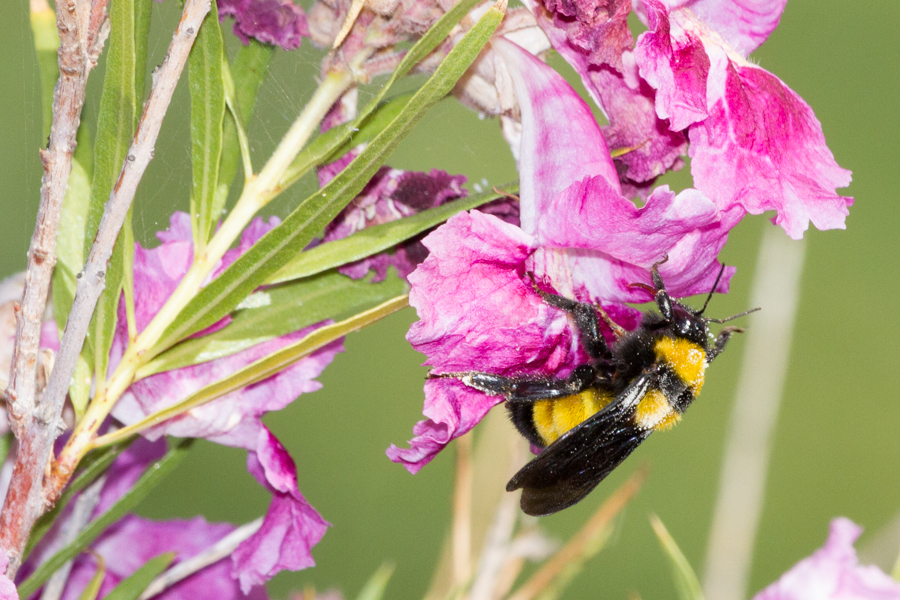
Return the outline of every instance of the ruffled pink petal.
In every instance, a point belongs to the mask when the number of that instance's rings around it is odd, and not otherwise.
[[[826,143],[821,127],[812,110],[801,98],[772,74],[753,66],[740,67],[729,63],[723,96],[713,104],[709,119],[690,127],[691,168],[696,187],[705,192],[723,207],[736,203],[752,214],[759,214],[768,210],[776,210],[775,220],[794,239],[800,239],[810,222],[819,229],[841,229],[854,198],[837,195],[836,189],[849,186],[852,172],[838,166]]]
[[[853,544],[863,530],[847,518],[836,518],[831,523],[829,537],[824,546],[809,557],[800,561],[777,581],[755,596],[753,600],[900,600],[900,584],[875,566],[860,566]]]
[[[416,308],[420,320],[412,325],[407,338],[414,347],[428,357],[426,364],[433,366],[436,374],[477,369],[495,373],[533,372],[556,373],[567,361],[566,352],[558,349],[572,347],[572,338],[563,313],[548,306],[534,290],[528,278],[526,262],[534,250],[531,236],[494,217],[473,211],[457,215],[423,240],[431,254],[410,277],[410,304]]]
[[[763,43],[777,26],[788,0],[661,0],[670,11],[680,7],[689,10],[695,18],[705,23],[714,30],[737,52],[745,58]],[[639,7],[638,14],[644,13]]]
[[[577,71],[590,95],[606,116],[610,124],[603,127],[603,133],[610,148],[631,150],[615,159],[621,181],[631,191],[644,192],[646,183],[671,169],[680,169],[682,164],[681,156],[687,151],[687,141],[682,133],[671,130],[668,121],[658,118],[654,104],[654,90],[639,77],[633,53],[628,50],[633,42],[629,37],[628,45],[619,45],[622,53],[618,61],[595,62],[596,58],[577,40],[568,38],[572,29],[559,26],[556,15],[539,8],[536,12],[537,21],[548,36],[554,49]]]
[[[553,23],[556,28],[564,31],[569,43],[581,50],[590,63],[597,66],[607,64],[618,70],[622,68],[622,52],[632,49],[633,39],[627,21],[631,6],[630,0],[545,0],[543,4],[546,10],[553,15]]]
[[[588,107],[556,71],[513,43],[501,38],[492,41],[493,49],[503,57],[513,81],[523,124],[520,150],[518,154],[520,178],[521,226],[526,233],[536,232],[538,217],[547,211],[546,204],[567,187],[571,182],[592,176],[602,176],[613,186],[618,187],[618,176],[598,126]]]
[[[454,379],[432,379],[425,382],[425,407],[423,413],[427,418],[417,423],[413,428],[414,438],[409,441],[410,448],[404,449],[392,444],[385,453],[390,460],[404,465],[410,473],[414,474],[431,461],[449,442],[468,432],[484,418],[489,410],[504,400],[501,396],[488,396],[478,392]]]
[[[306,17],[301,7],[296,5],[290,0],[220,0],[218,6],[220,22],[226,16],[235,17],[234,33],[246,45],[251,37],[268,44],[277,45],[286,50],[293,50],[300,46],[303,36],[310,36]]]
[[[519,229],[492,216],[473,211],[456,215],[423,240],[430,255],[410,277],[410,301],[421,319],[410,328],[407,338],[416,349],[424,353],[435,374],[477,370],[506,375],[538,373],[563,374],[584,358],[563,312],[549,307],[534,290],[526,274],[526,263],[534,250],[533,238]],[[447,443],[470,430],[503,398],[479,394],[451,377],[426,381],[424,415],[428,418],[416,425],[409,450],[391,446],[386,453],[392,461],[401,463],[414,473],[431,460]]]
[[[737,204],[752,215],[775,209],[775,220],[792,238],[799,239],[811,222],[819,229],[842,228],[853,198],[838,196],[836,189],[850,185],[850,172],[838,166],[826,144],[821,126],[808,105],[775,76],[741,59],[732,47],[724,45],[718,34],[683,8],[670,13],[660,0],[643,0],[651,30],[640,36],[636,53],[642,75],[657,88],[657,109],[659,114],[671,118],[673,128],[689,127],[691,167],[695,185],[726,211]]]
[[[92,550],[104,558],[106,573],[98,597],[104,597],[118,584],[152,558],[166,552],[176,552],[175,564],[195,556],[233,531],[233,525],[207,523],[201,516],[193,519],[156,522],[129,514],[105,532],[92,546]],[[264,600],[267,596],[264,587],[257,587],[247,595],[240,590],[238,583],[231,575],[228,560],[221,560],[176,584],[158,596],[162,600],[225,600],[250,598],[254,600]],[[86,552],[76,559],[63,596],[63,600],[76,600],[97,570],[96,559]]]
[[[639,208],[610,189],[601,177],[575,183],[555,199],[541,225],[546,228],[544,237],[560,246],[581,250],[567,252],[576,296],[613,302],[644,302],[650,299],[646,292],[630,284],[641,282],[650,284],[649,267],[667,256],[668,260],[659,268],[670,294],[679,297],[709,292],[720,270],[716,257],[727,238],[727,233],[737,220],[722,221],[716,205],[697,190],[689,189],[676,195],[666,185],[656,189],[643,207]],[[726,293],[733,269],[727,269],[716,290]]]
[[[680,131],[695,123],[707,119],[707,80],[710,68],[710,60],[702,44],[693,32],[684,32],[682,37],[676,40],[672,39],[668,14],[662,4],[653,0],[648,0],[645,4],[647,24],[650,30],[639,37],[635,50],[635,56],[640,68],[640,74],[656,91],[656,112],[661,119],[669,119],[671,130]]]
[[[259,434],[257,449],[248,455],[248,469],[261,484],[269,490],[273,498],[260,529],[237,548],[232,555],[233,571],[245,592],[269,579],[282,570],[299,570],[313,566],[315,562],[311,555],[311,548],[318,543],[329,525],[306,500],[297,487],[296,468],[292,459],[280,442],[264,427]]]

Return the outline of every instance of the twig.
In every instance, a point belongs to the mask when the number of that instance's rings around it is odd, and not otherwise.
[[[95,481],[81,493],[75,503],[71,514],[65,524],[65,530],[63,534],[62,547],[74,541],[84,526],[88,523],[93,512],[99,502],[101,492],[107,480],[105,473]],[[41,596],[41,600],[60,600],[73,565],[73,560],[69,560],[58,570],[54,573],[44,586]]]
[[[199,28],[210,7],[210,0],[188,0],[164,61],[154,76],[154,82],[136,133],[117,182],[108,201],[84,270],[80,275],[75,299],[43,400],[30,425],[34,429],[25,433],[29,451],[17,462],[0,525],[0,541],[10,558],[9,574],[17,571],[22,550],[33,524],[46,505],[52,505],[73,472],[75,465],[65,465],[45,484],[42,496],[40,483],[50,456],[58,422],[72,375],[97,301],[105,285],[105,273],[116,238],[134,197],[137,185],[151,159],[162,121]],[[74,130],[69,148],[69,154],[74,150]],[[60,56],[61,73],[67,72],[62,63],[62,46]],[[57,100],[63,95],[57,87]]]
[[[146,600],[159,594],[176,583],[231,554],[239,544],[255,533],[261,526],[263,519],[259,518],[240,527],[208,548],[200,554],[178,564],[154,579],[141,595],[138,600]]]
[[[571,565],[579,561],[589,546],[610,526],[612,521],[638,492],[647,476],[647,469],[643,468],[632,474],[626,482],[610,495],[577,534],[518,589],[508,600],[532,600],[545,590]]]
[[[60,74],[54,94],[53,119],[48,147],[39,153],[44,171],[38,215],[28,254],[28,263],[22,303],[17,313],[16,340],[6,395],[11,426],[20,444],[3,512],[0,516],[0,546],[10,559],[7,573],[11,578],[18,569],[21,553],[31,528],[40,511],[41,482],[58,419],[45,420],[42,414],[36,414],[35,377],[41,328],[55,257],[55,247],[61,207],[71,170],[88,74],[95,65],[105,39],[106,26],[105,1],[72,0],[58,4],[57,25],[60,41],[58,60]]]
[[[757,529],[761,512],[772,437],[782,394],[796,314],[805,244],[789,240],[779,228],[769,227],[764,236],[758,258],[751,299],[751,306],[760,306],[764,309],[750,317],[744,358],[731,417],[716,506],[708,545],[703,590],[706,597],[721,600],[742,600],[745,596]]]
[[[105,286],[105,273],[117,237],[133,200],[137,186],[153,155],[155,144],[161,125],[191,48],[204,18],[210,9],[210,0],[187,0],[184,10],[163,63],[153,73],[153,84],[132,144],[128,152],[120,175],[106,204],[96,237],[83,271],[80,275],[75,298],[56,360],[45,394],[47,411],[54,410],[58,416],[96,304]],[[44,496],[48,503],[53,503],[72,474],[77,463],[60,463],[45,487]]]

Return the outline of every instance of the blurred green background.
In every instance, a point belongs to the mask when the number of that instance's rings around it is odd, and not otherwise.
[[[749,590],[756,592],[823,543],[830,518],[844,514],[865,527],[861,548],[900,513],[900,378],[898,338],[898,208],[894,180],[900,172],[900,120],[896,108],[900,90],[900,2],[885,0],[849,3],[839,0],[795,0],[788,5],[779,27],[753,58],[788,83],[814,108],[838,162],[855,173],[848,194],[857,198],[844,231],[809,231],[801,300],[782,407],[778,422]],[[266,420],[296,458],[301,491],[333,526],[313,552],[316,568],[278,576],[268,587],[275,599],[311,584],[318,589],[339,588],[352,598],[375,569],[386,559],[398,565],[386,594],[399,600],[419,599],[427,588],[449,524],[454,452],[445,452],[415,477],[385,459],[384,450],[390,443],[404,444],[422,409],[423,358],[406,345],[404,334],[416,315],[409,309],[346,340],[346,350],[320,378],[325,387]],[[645,599],[672,597],[676,590],[646,516],[658,513],[697,571],[702,571],[728,417],[744,345],[739,337],[715,364],[701,398],[677,429],[650,439],[584,503],[540,522],[557,537],[571,535],[609,492],[642,462],[651,463],[650,479],[626,513],[612,545],[593,560],[564,597],[625,598],[633,591]],[[7,222],[0,240],[0,277],[22,270],[36,212],[41,173],[37,153],[41,145],[40,86],[24,0],[0,4],[0,82],[0,200]],[[264,512],[269,498],[244,470],[245,452],[202,443],[177,472],[143,504],[139,512],[157,518],[190,517],[199,512],[216,521],[246,522]],[[389,161],[393,167],[423,170],[438,168],[467,175],[470,182],[504,183],[516,177],[513,161],[495,122],[482,121],[452,100],[436,107]],[[190,179],[187,94],[182,80],[136,203],[135,223],[139,239],[150,244],[153,231],[165,228],[171,211],[187,209]],[[250,128],[256,165],[262,163],[311,91],[321,55],[306,47],[297,53],[278,52]],[[714,300],[715,316],[747,309],[755,258],[766,218],[747,218],[733,233],[722,257],[739,268],[730,296]],[[161,61],[179,6],[171,0],[155,6],[151,64]],[[315,185],[308,179],[285,194],[269,211],[283,215]],[[92,77],[86,119],[95,121],[103,62]],[[889,570],[895,556],[874,556]]]

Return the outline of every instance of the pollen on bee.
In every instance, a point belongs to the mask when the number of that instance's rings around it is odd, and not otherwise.
[[[680,419],[680,415],[671,405],[662,391],[653,389],[649,391],[638,404],[635,414],[635,421],[638,426],[646,430],[653,429],[664,430],[673,427]]]
[[[676,374],[691,390],[695,396],[699,394],[704,382],[707,356],[703,348],[695,343],[683,338],[662,337],[656,342],[655,349],[657,359],[670,366]]]

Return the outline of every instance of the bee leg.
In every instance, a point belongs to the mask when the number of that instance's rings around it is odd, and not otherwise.
[[[458,379],[468,386],[486,394],[504,396],[508,401],[519,402],[526,402],[565,397],[579,393],[595,385],[597,377],[595,369],[587,364],[578,367],[566,378],[506,377],[489,373],[477,372],[453,373],[437,375],[432,377],[445,378],[450,377]]]
[[[545,292],[535,287],[537,291],[545,302],[551,306],[564,310],[572,315],[579,332],[582,345],[589,356],[595,359],[612,360],[612,355],[600,330],[598,315],[598,310],[593,305],[576,301],[562,296]],[[620,337],[624,332],[621,327],[614,323],[601,307],[599,312],[604,321],[609,325],[616,335]]]
[[[709,354],[708,360],[711,361],[719,354],[723,351],[727,343],[733,334],[738,333],[743,333],[746,329],[735,327],[726,327],[721,330],[716,339],[714,347],[711,350]]]

